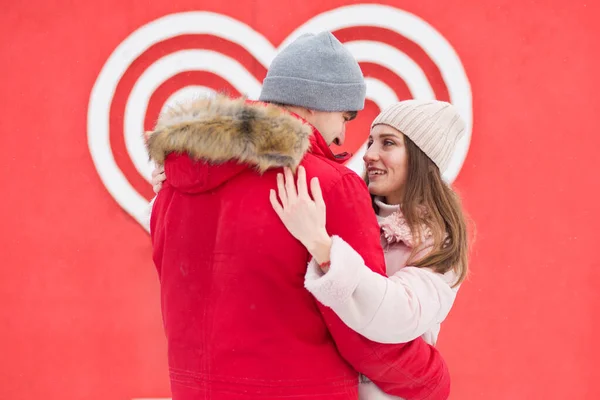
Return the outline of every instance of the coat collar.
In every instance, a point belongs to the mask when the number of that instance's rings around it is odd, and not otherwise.
[[[403,214],[399,205],[389,205],[383,202],[382,198],[376,197],[375,202],[380,210],[379,220],[382,233],[388,244],[401,242],[409,247],[414,248],[417,244],[413,235],[412,231]],[[423,224],[420,229],[421,233],[420,244],[424,244],[430,242],[433,236],[430,228]]]
[[[318,130],[297,115],[277,106],[260,102],[250,101],[243,98],[232,99],[220,94],[214,97],[200,99],[171,108],[161,115],[154,130],[147,135],[146,146],[151,159],[160,164],[164,164],[168,178],[167,183],[187,192],[202,192],[217,187],[248,168],[252,168],[262,173],[271,168],[289,167],[295,169],[308,152],[340,164],[348,159],[350,155],[335,156]]]

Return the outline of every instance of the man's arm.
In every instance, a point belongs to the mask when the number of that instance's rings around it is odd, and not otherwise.
[[[446,364],[436,349],[428,345],[420,338],[406,344],[381,344],[370,341],[345,325],[331,309],[319,303],[319,307],[331,334],[341,354],[355,369],[369,378],[386,393],[408,399],[446,400],[449,396],[450,380]],[[381,275],[385,275],[385,263],[379,237],[379,227],[371,205],[370,199],[365,183],[355,174],[350,172],[324,190],[324,199],[327,205],[327,229],[329,234],[340,236],[361,255],[370,269]]]

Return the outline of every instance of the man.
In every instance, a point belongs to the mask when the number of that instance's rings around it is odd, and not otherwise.
[[[419,339],[407,344],[387,345],[370,342],[344,325],[331,310],[317,303],[302,286],[310,253],[289,234],[271,207],[268,191],[276,187],[276,175],[282,167],[304,165],[308,178],[318,175],[328,209],[328,233],[341,236],[360,253],[371,268],[384,275],[384,260],[379,241],[379,229],[365,184],[356,174],[340,164],[348,157],[335,157],[328,146],[345,140],[345,125],[364,107],[365,85],[361,70],[352,56],[330,32],[317,35],[304,35],[291,44],[274,59],[263,84],[259,104],[220,96],[187,104],[163,114],[148,141],[149,156],[165,167],[167,179],[155,202],[151,222],[153,257],[160,277],[163,317],[168,343],[170,376],[174,400],[211,399],[303,399],[342,400],[357,399],[358,371],[373,380],[384,392],[409,399],[446,399],[449,392],[449,375],[439,353]]]

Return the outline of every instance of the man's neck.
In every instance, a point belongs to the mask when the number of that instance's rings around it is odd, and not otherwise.
[[[285,105],[284,108],[289,111],[296,114],[310,123],[309,118],[309,114],[307,109],[301,107]]]

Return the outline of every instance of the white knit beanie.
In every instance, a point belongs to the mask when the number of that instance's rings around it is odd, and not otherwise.
[[[382,124],[393,127],[408,137],[437,165],[442,174],[447,168],[457,143],[465,131],[465,123],[454,106],[447,102],[432,100],[406,100],[394,104],[385,109],[376,117],[371,126]]]

